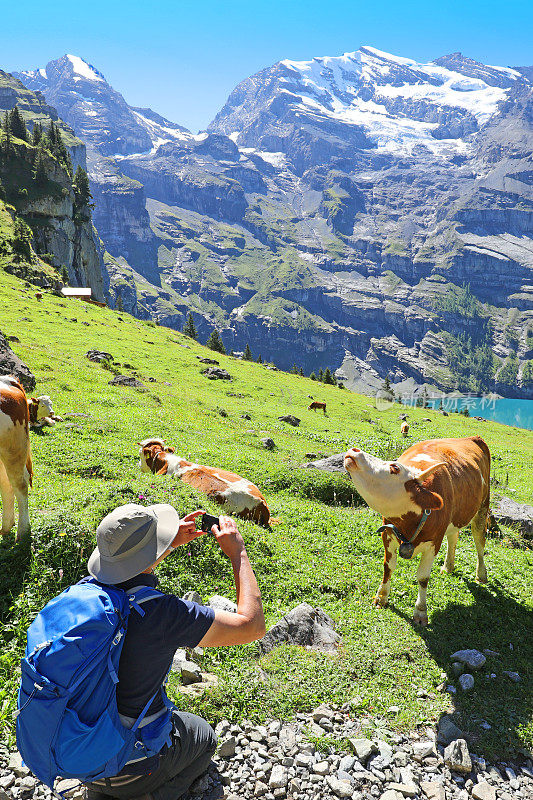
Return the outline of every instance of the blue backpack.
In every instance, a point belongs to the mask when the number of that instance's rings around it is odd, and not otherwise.
[[[47,604],[28,628],[26,653],[21,662],[21,678],[16,716],[17,746],[24,761],[38,779],[52,788],[55,778],[77,778],[84,782],[117,775],[125,765],[158,754],[170,740],[172,704],[162,689],[166,712],[144,726],[140,726],[155,696],[149,700],[130,730],[120,722],[116,700],[116,686],[119,661],[131,609],[144,616],[141,603],[162,596],[160,591],[144,586],[126,592],[116,587],[103,585],[90,577],[67,589]]]

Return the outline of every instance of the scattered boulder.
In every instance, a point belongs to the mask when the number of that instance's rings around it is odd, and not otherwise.
[[[251,416],[249,414],[245,413],[246,414],[242,414],[240,418],[246,420],[250,421],[251,420]]]
[[[144,384],[136,378],[132,376],[116,375],[112,380],[108,381],[108,384],[114,386],[123,386],[136,388],[137,387],[144,387]]]
[[[452,742],[445,748],[444,755],[444,759],[445,763],[452,771],[464,774],[468,774],[472,769],[472,763],[469,752],[467,742],[463,739],[457,739]]]
[[[486,664],[486,655],[475,649],[466,649],[454,652],[450,658],[452,662],[459,662],[464,664],[472,670],[479,670]]]
[[[234,613],[237,612],[237,604],[230,600],[222,596],[216,595],[209,599],[208,604],[211,608],[221,610],[232,612]]]
[[[276,446],[273,439],[269,437],[261,438],[261,442],[264,448],[268,450],[274,450]]]
[[[516,672],[504,670],[502,674],[509,678],[512,682],[517,683],[521,681],[521,676]]]
[[[114,357],[110,353],[94,349],[90,350],[86,353],[86,357],[92,362],[99,363],[107,361],[112,362],[114,361]]]
[[[18,379],[27,392],[31,392],[35,388],[36,382],[35,377],[27,366],[11,349],[5,336],[0,331],[0,375],[12,375]]]
[[[463,737],[463,733],[453,721],[450,715],[444,714],[439,720],[437,728],[437,741],[443,744],[447,745],[455,740]]]
[[[465,673],[459,676],[459,684],[462,690],[462,691],[466,692],[471,691],[474,687],[474,678],[470,673]]]
[[[321,608],[314,608],[306,602],[300,604],[287,613],[281,620],[274,625],[258,643],[263,653],[269,652],[275,646],[282,643],[298,645],[331,653],[335,652],[341,638],[334,629],[334,622]]]
[[[316,469],[332,473],[340,472],[346,475],[346,471],[344,467],[344,460],[345,452],[341,453],[317,460],[311,461],[303,465],[303,468],[309,468]]]
[[[300,419],[293,415],[289,414],[287,415],[280,416],[279,415],[278,420],[283,421],[292,426],[297,427],[298,427],[301,421]]]
[[[195,590],[191,590],[184,594],[182,599],[200,604],[204,604],[201,595]]]
[[[187,660],[181,662],[181,678],[184,685],[202,682],[202,674],[199,666],[193,662]]]
[[[493,515],[497,522],[504,525],[517,528],[524,536],[533,536],[533,506],[525,504],[521,504],[507,497],[502,497],[493,509]]]
[[[217,367],[209,367],[200,373],[210,380],[231,380],[232,378],[230,374],[224,369]]]
[[[210,358],[197,356],[197,358],[200,362],[201,363],[215,365],[219,365],[219,361]]]

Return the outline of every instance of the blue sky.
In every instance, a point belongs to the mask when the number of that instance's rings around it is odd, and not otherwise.
[[[432,2],[389,0],[237,0],[93,0],[89,3],[60,0],[26,0],[2,4],[0,68],[9,71],[40,67],[67,52],[81,56],[98,68],[131,105],[149,107],[195,131],[205,127],[224,103],[230,91],[242,79],[283,58],[302,60],[324,55],[337,55],[365,44],[424,62],[456,50],[485,63],[516,66],[533,64],[533,3],[527,0],[439,0]]]

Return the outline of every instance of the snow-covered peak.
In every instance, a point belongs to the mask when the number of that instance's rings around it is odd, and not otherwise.
[[[279,76],[280,88],[294,96],[293,107],[300,107],[307,113],[361,126],[379,149],[411,150],[413,145],[424,144],[434,151],[452,146],[452,140],[464,139],[474,130],[484,125],[496,112],[500,103],[506,99],[508,87],[522,76],[517,71],[506,67],[488,67],[458,54],[425,63],[388,53],[371,46],[363,46],[359,50],[334,57],[319,57],[306,61],[285,60],[280,62],[281,70]]]
[[[66,57],[70,62],[74,73],[79,76],[88,80],[101,82],[105,82],[105,79],[103,75],[91,65],[80,57],[72,54],[67,54]]]

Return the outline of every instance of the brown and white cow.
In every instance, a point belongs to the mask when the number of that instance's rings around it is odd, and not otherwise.
[[[47,426],[52,427],[58,421],[62,421],[62,418],[56,415],[53,410],[51,398],[48,396],[39,396],[38,398],[32,397],[28,402],[30,428],[39,428]]]
[[[14,501],[16,496],[18,511],[17,542],[30,531],[28,503],[28,489],[32,481],[32,468],[29,435],[29,416],[28,403],[23,387],[17,379],[11,376],[0,376],[0,492],[3,509],[1,533],[5,535],[9,533],[15,522],[15,510]]]
[[[313,401],[308,407],[308,410],[315,410],[319,409],[323,410],[324,415],[326,415],[326,402],[317,401]]]
[[[408,435],[409,431],[409,424],[405,421],[403,421],[400,430],[402,435],[405,439]]]
[[[194,488],[203,492],[214,501],[224,506],[229,513],[237,515],[245,519],[250,519],[268,527],[271,521],[270,511],[263,495],[254,484],[238,475],[221,469],[190,462],[175,454],[174,448],[165,446],[161,439],[147,439],[140,443],[140,466],[142,471],[162,475],[167,474],[180,479]]]
[[[478,436],[459,439],[436,439],[418,443],[410,447],[396,461],[384,461],[355,447],[346,452],[345,467],[359,493],[371,507],[383,516],[384,524],[391,524],[408,539],[412,537],[423,517],[424,510],[432,511],[413,541],[415,555],[420,554],[417,576],[419,589],[414,611],[414,622],[423,625],[427,624],[427,587],[433,562],[445,535],[447,539],[447,551],[442,572],[453,572],[459,530],[470,523],[477,554],[476,579],[484,584],[487,580],[484,553],[490,490],[490,452],[485,442]],[[385,551],[383,580],[374,601],[376,605],[385,606],[388,601],[392,573],[396,567],[399,543],[391,528],[387,528],[381,533]]]

